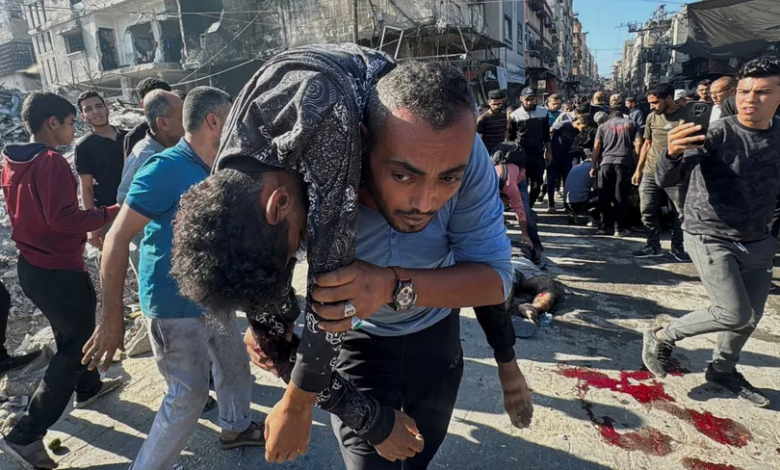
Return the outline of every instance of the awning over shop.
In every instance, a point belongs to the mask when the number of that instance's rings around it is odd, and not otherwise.
[[[681,52],[696,57],[716,58],[749,57],[765,50],[773,43],[780,42],[780,0],[709,0],[688,4],[687,11],[689,24],[688,37],[685,43],[671,47]]]

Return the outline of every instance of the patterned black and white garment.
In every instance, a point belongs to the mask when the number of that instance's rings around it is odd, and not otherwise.
[[[357,197],[361,176],[362,145],[360,128],[368,92],[378,79],[394,67],[393,61],[381,52],[352,45],[313,45],[286,51],[269,60],[244,87],[234,104],[226,124],[215,170],[224,169],[226,160],[240,156],[251,157],[264,164],[285,169],[303,177],[308,186],[307,253],[309,267],[304,330],[295,354],[297,339],[291,344],[284,339],[285,333],[298,316],[299,310],[292,287],[275,305],[256,306],[247,314],[260,347],[279,365],[285,360],[289,367],[280,367],[280,374],[285,381],[291,380],[303,390],[319,393],[318,405],[334,414],[361,435],[373,427],[379,416],[379,405],[333,371],[343,340],[343,333],[330,333],[317,329],[320,318],[311,308],[311,293],[314,275],[335,270],[354,262],[357,233]],[[288,275],[288,287],[292,279],[292,267]]]

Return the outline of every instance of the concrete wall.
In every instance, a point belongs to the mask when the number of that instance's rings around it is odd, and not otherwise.
[[[0,76],[0,85],[6,88],[22,90],[23,91],[31,91],[41,89],[41,83],[37,79],[30,77],[23,73],[17,72],[15,74]]]
[[[49,20],[44,27],[49,26],[41,35],[46,41],[50,32],[53,47],[41,50],[36,46],[38,61],[42,69],[42,80],[46,89],[72,85],[83,82],[101,84],[108,76],[115,81],[119,78],[110,70],[105,70],[101,62],[102,55],[98,37],[98,29],[104,28],[113,30],[115,39],[115,62],[118,67],[133,65],[134,55],[125,35],[127,28],[135,24],[149,22],[154,18],[161,18],[165,16],[164,11],[171,8],[170,2],[166,3],[162,0],[123,2],[112,1],[96,2],[84,2],[84,7],[73,11],[53,10],[46,13]],[[85,51],[69,53],[64,35],[80,33],[83,38]],[[92,13],[91,9],[106,6],[99,12]]]
[[[23,9],[20,7],[19,0],[0,0],[0,45],[17,40],[29,40],[27,33],[27,25]],[[22,16],[16,18],[14,13]]]

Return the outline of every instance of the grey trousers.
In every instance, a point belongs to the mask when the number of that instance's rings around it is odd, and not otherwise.
[[[674,226],[672,236],[672,248],[682,248],[683,242],[683,232],[681,227],[687,184],[682,184],[667,188],[661,188],[656,182],[654,172],[645,172],[642,176],[639,189],[640,195],[640,209],[643,224],[648,232],[647,245],[660,250],[661,229],[659,213],[661,209],[661,203],[662,193],[666,194],[674,206]]]
[[[223,430],[241,432],[247,429],[251,422],[250,402],[251,378],[248,357],[236,316],[232,314],[226,324],[219,324],[216,315],[207,318],[147,319],[153,351],[158,367],[166,382],[168,391],[158,411],[148,436],[131,468],[135,470],[168,470],[174,465],[199,419],[209,394],[209,357],[213,362],[213,372],[219,410],[219,425]]]
[[[763,240],[749,243],[738,243],[712,237],[685,233],[685,248],[690,255],[703,283],[712,304],[707,308],[695,311],[675,320],[662,330],[661,337],[673,342],[701,334],[719,332],[713,355],[713,367],[719,372],[732,372],[739,360],[741,351],[757,326],[763,314],[772,278],[773,258],[778,248],[778,241],[769,236]]]

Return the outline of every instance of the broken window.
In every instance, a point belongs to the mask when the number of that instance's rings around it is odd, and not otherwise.
[[[67,35],[63,35],[63,39],[65,40],[67,53],[69,54],[78,52],[85,51],[85,46],[82,29],[78,31]]]
[[[180,25],[178,20],[164,20],[138,24],[127,28],[127,43],[131,44],[134,58],[134,64],[157,63],[179,63],[181,59],[182,46]]]
[[[105,28],[98,28],[98,37],[99,49],[101,56],[101,66],[104,71],[118,68],[115,33],[113,29]]]
[[[214,23],[219,21],[220,17],[220,13],[223,9],[223,5],[221,0],[179,0],[181,16],[181,28],[183,32],[183,50],[185,54],[184,63],[198,62],[200,53],[202,50],[201,37],[209,28]]]

